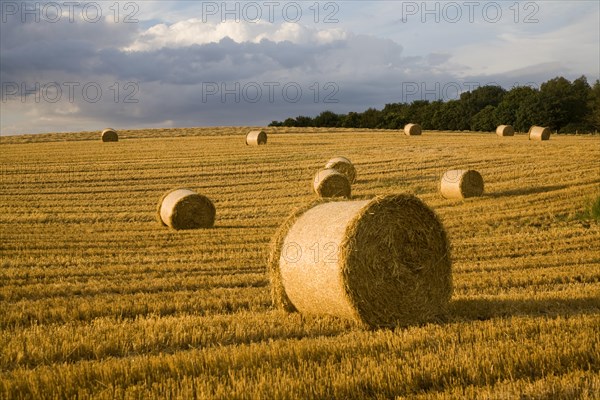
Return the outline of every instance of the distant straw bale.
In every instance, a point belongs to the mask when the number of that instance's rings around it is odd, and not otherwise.
[[[532,126],[529,131],[529,140],[536,140],[540,141],[549,140],[550,138],[551,132],[549,128],[545,127],[536,126]]]
[[[315,176],[313,182],[313,188],[316,194],[317,194],[321,197],[343,197],[350,198],[351,194],[351,185],[347,177],[341,173],[333,169],[326,169],[318,172]]]
[[[515,132],[514,133],[514,128],[510,125],[499,125],[496,130],[496,134],[499,136],[514,136]]]
[[[390,195],[362,201],[334,201],[314,203],[295,211],[282,225],[272,240],[269,261],[269,271],[274,305],[289,312],[298,311],[305,314],[330,315],[357,321],[367,327],[388,327],[412,325],[444,318],[452,291],[451,261],[446,233],[436,214],[419,199],[411,195]]]
[[[420,135],[422,134],[422,130],[420,125],[418,124],[408,123],[410,124],[405,125],[404,129],[404,133],[409,136]]]
[[[348,158],[339,156],[331,159],[325,164],[325,169],[333,169],[337,171],[346,176],[351,184],[355,182],[356,178],[356,170],[353,164]]]
[[[440,184],[440,191],[443,196],[448,199],[458,199],[481,196],[484,190],[484,182],[480,173],[474,170],[448,170],[442,177]]]
[[[204,228],[209,228],[214,225],[216,210],[214,205],[211,200],[207,197],[188,189],[178,189],[166,193],[159,201],[157,211],[157,215],[160,222],[164,225],[177,230]]]
[[[265,131],[259,130],[254,130],[256,131],[251,131],[247,134],[246,139],[246,145],[263,145],[267,144],[267,135]]]
[[[101,134],[101,138],[103,142],[118,142],[118,134],[114,129],[110,128],[107,128],[103,130]]]

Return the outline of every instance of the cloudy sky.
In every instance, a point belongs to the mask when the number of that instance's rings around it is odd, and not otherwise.
[[[228,1],[150,1],[26,2],[1,0],[2,18],[0,27],[1,135],[28,133],[97,130],[110,126],[118,129],[135,128],[239,125],[258,126],[291,116],[315,115],[326,109],[338,112],[361,111],[369,107],[382,108],[386,103],[456,98],[459,93],[485,84],[498,84],[508,89],[515,85],[537,85],[558,75],[573,79],[585,74],[590,83],[600,78],[600,1],[460,1],[456,2],[388,1]]]

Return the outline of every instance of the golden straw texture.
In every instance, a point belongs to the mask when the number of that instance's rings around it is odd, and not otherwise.
[[[160,222],[165,225],[177,230],[184,229],[211,228],[214,225],[216,210],[211,200],[204,196],[187,189],[178,189],[167,193],[160,199],[157,212]]]
[[[514,128],[510,125],[499,125],[496,130],[496,134],[499,136],[514,136]]]
[[[474,170],[448,170],[442,177],[440,184],[440,191],[443,196],[448,199],[458,199],[481,196],[484,190],[484,182],[480,173]]]
[[[529,131],[529,140],[537,140],[542,141],[551,139],[550,138],[551,132],[549,128],[545,127],[536,126],[532,126]]]
[[[331,159],[325,165],[324,169],[333,169],[346,176],[351,184],[355,182],[356,178],[356,170],[353,164],[348,158],[339,156]]]
[[[283,225],[272,244],[269,266],[272,284],[279,287],[274,292],[274,303],[289,311],[296,310],[306,314],[331,315],[356,321],[367,327],[388,327],[412,325],[444,318],[452,290],[451,265],[448,242],[444,228],[435,213],[420,200],[412,195],[390,195],[369,200],[320,203],[304,212],[298,211]]]
[[[341,173],[333,169],[326,169],[318,172],[315,176],[313,182],[313,190],[321,197],[342,197],[351,198],[351,186],[347,177]]]
[[[418,124],[414,124],[410,123],[406,125],[405,124],[404,130],[405,134],[411,136],[416,135],[420,135],[422,134],[422,130],[420,125]]]
[[[257,130],[255,131],[251,131],[247,134],[246,139],[246,145],[262,145],[267,144],[267,133],[261,130]]]

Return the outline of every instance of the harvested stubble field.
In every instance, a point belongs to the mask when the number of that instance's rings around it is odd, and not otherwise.
[[[1,138],[0,151],[2,190],[0,194],[1,253],[0,286],[0,398],[366,398],[600,398],[600,223],[578,216],[587,203],[600,192],[600,143],[599,137],[553,136],[549,142],[528,142],[526,134],[502,139],[492,134],[426,132],[422,137],[407,137],[401,132],[271,129],[267,146],[245,146],[246,128],[189,129],[154,131],[119,131],[119,143],[102,143],[97,133],[68,134]],[[357,168],[357,181],[352,187],[355,198],[406,192],[416,194],[440,215],[452,244],[454,292],[448,319],[442,323],[392,330],[365,331],[347,321],[282,313],[271,308],[266,267],[269,240],[281,222],[297,205],[314,198],[311,188],[313,174],[334,155],[348,156]],[[184,186],[210,197],[218,211],[213,230],[172,231],[155,220],[156,203],[164,192]],[[479,170],[485,181],[485,195],[465,200],[444,200],[438,192],[439,179],[447,169]]]

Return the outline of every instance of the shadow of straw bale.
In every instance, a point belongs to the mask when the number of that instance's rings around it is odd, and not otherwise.
[[[567,185],[553,185],[551,186],[537,187],[529,188],[525,188],[515,189],[499,192],[488,193],[484,195],[490,197],[495,198],[511,196],[515,196],[535,194],[549,192],[564,189],[568,187]]]
[[[585,297],[587,298],[567,299],[552,298],[541,300],[505,300],[483,299],[463,299],[451,301],[448,318],[449,322],[465,321],[486,320],[494,318],[514,316],[546,316],[555,317],[560,316],[565,317],[584,314],[600,314],[600,298],[594,297]]]

